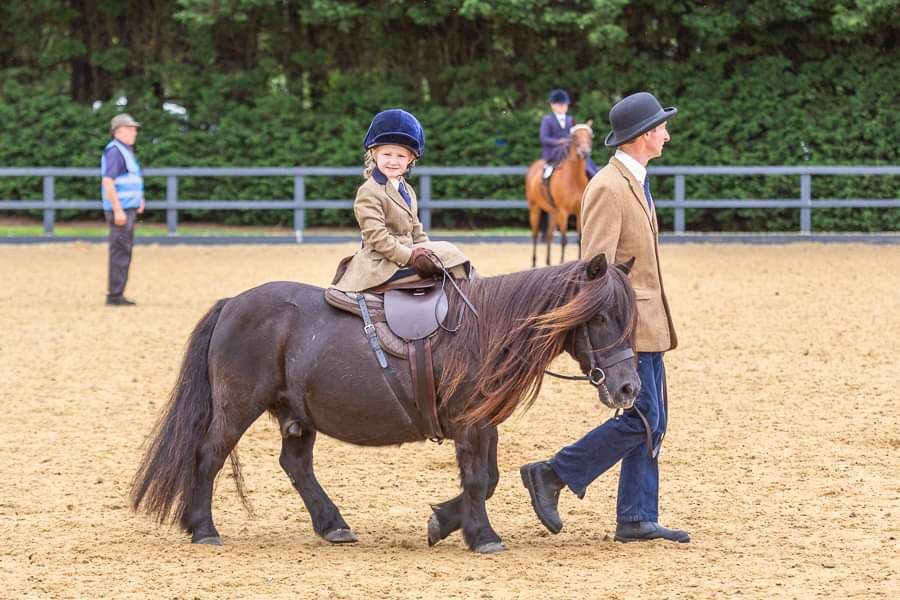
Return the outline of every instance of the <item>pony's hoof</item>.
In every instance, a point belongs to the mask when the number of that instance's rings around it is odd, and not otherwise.
[[[444,538],[441,536],[441,528],[439,520],[436,514],[432,513],[428,520],[427,528],[428,540],[428,545],[433,546]]]
[[[325,540],[335,544],[354,543],[358,541],[357,538],[349,528],[341,528],[329,532],[324,535]]]
[[[200,544],[218,546],[223,546],[223,542],[219,536],[210,536],[191,541],[193,542],[191,543]]]
[[[507,547],[501,542],[490,542],[477,546],[474,550],[476,553],[489,554],[497,553],[506,551]]]

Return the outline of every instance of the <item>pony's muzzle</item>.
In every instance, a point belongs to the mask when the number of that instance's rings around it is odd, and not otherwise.
[[[629,410],[635,403],[640,389],[640,385],[634,385],[630,383],[624,383],[619,389],[616,395],[613,408]]]
[[[625,400],[624,402],[620,402],[620,404],[619,408],[626,410],[631,408],[634,406],[636,399],[634,398],[630,398],[632,399]]]

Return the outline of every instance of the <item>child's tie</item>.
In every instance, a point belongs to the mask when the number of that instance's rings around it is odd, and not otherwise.
[[[406,190],[403,182],[401,181],[398,187],[398,191],[402,197],[409,208],[411,208],[411,198]]]

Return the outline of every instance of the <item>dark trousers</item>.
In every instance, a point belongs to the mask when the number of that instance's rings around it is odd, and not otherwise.
[[[617,506],[617,522],[658,521],[658,500],[659,490],[658,451],[666,429],[667,417],[665,410],[665,371],[662,353],[643,353],[638,353],[638,370],[642,388],[635,405],[643,412],[650,426],[654,447],[653,457],[649,455],[646,440],[646,430],[639,416],[631,410],[603,423],[575,443],[560,450],[550,463],[558,475],[575,494],[582,498],[588,485],[600,475],[621,460]]]
[[[125,209],[127,220],[125,225],[119,226],[114,224],[112,211],[105,211],[105,218],[110,227],[109,238],[108,297],[122,297],[126,285],[132,256],[136,215],[136,209]]]

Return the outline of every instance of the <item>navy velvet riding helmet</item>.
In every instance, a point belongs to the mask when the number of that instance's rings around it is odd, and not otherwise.
[[[550,92],[549,97],[549,103],[558,103],[571,104],[570,98],[568,94],[565,90],[561,89],[555,89]]]
[[[417,158],[421,158],[425,150],[425,136],[423,128],[417,118],[408,112],[401,109],[390,109],[378,113],[373,119],[364,138],[364,149],[368,150],[375,146],[386,144],[395,144],[409,148]]]

